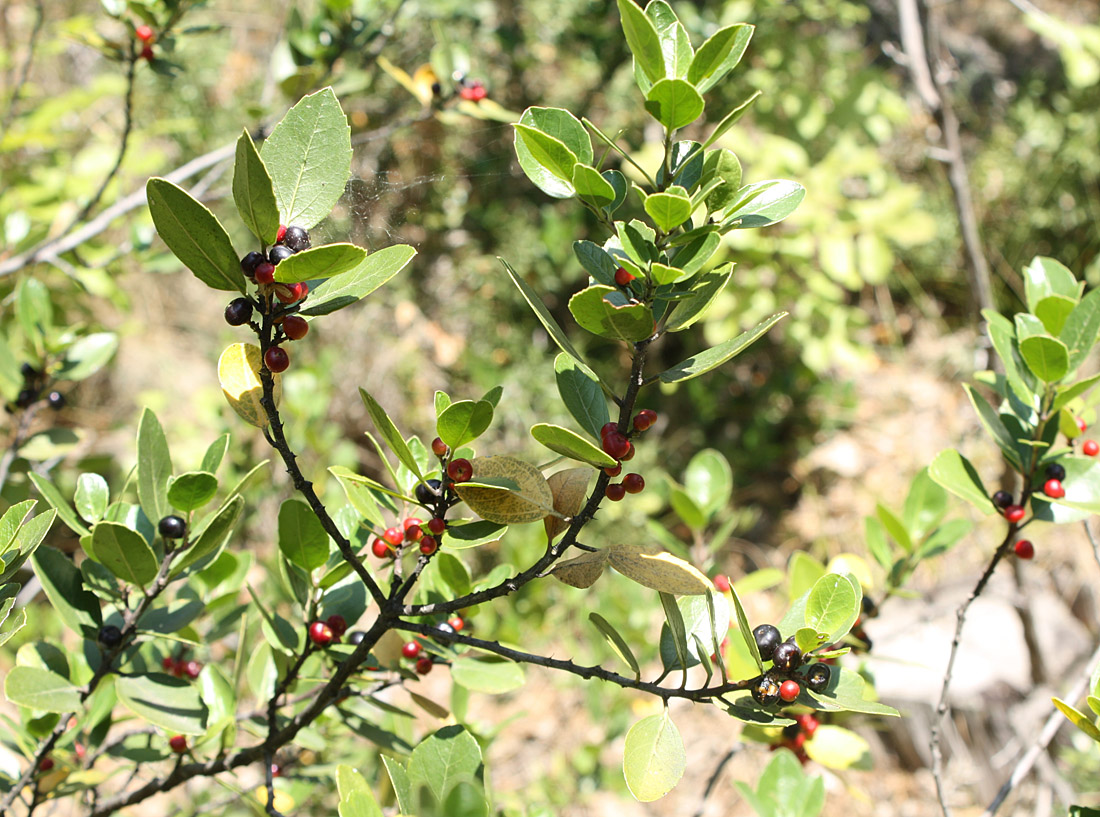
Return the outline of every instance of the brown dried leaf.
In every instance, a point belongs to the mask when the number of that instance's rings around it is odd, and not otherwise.
[[[553,506],[558,515],[547,515],[543,520],[548,539],[550,542],[569,527],[568,519],[580,512],[584,505],[587,495],[587,488],[593,472],[591,468],[575,468],[556,472],[546,479],[553,495]]]
[[[619,572],[628,578],[642,585],[658,591],[678,595],[704,595],[713,585],[705,575],[689,563],[652,545],[617,544],[607,548],[609,562]]]
[[[585,589],[591,586],[603,573],[609,554],[606,548],[592,552],[586,552],[577,557],[558,563],[552,568],[551,573],[562,582],[576,588]]]
[[[521,460],[505,456],[478,457],[472,460],[473,474],[471,483],[497,478],[509,480],[517,486],[516,490],[468,483],[455,486],[455,490],[472,511],[484,519],[500,524],[519,524],[538,521],[554,509],[553,495],[547,481],[536,467]]]

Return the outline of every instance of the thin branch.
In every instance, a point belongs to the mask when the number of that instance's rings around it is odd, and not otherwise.
[[[0,459],[0,491],[5,486],[13,463],[18,456],[18,452],[26,441],[35,416],[42,405],[43,400],[36,400],[32,405],[21,411],[15,433],[10,444]]]
[[[34,3],[35,19],[28,41],[27,51],[15,82],[3,120],[0,124],[0,131],[7,132],[14,118],[21,93],[27,82],[33,62],[34,54],[38,39],[44,26],[45,14],[43,0],[38,0]]]
[[[703,817],[706,807],[707,802],[712,794],[721,776],[722,772],[729,762],[744,745],[739,742],[733,745],[722,757],[716,765],[714,770],[706,783],[700,804],[693,817]]]

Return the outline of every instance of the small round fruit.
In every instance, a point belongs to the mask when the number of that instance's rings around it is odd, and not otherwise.
[[[158,530],[161,536],[166,539],[180,539],[184,537],[187,525],[184,519],[175,515],[170,515],[162,518],[158,524]]]
[[[405,658],[414,659],[418,657],[421,651],[421,646],[417,641],[413,640],[404,644],[402,648],[402,654]]]
[[[286,228],[282,243],[296,253],[311,248],[311,243],[310,236],[306,230],[298,226],[290,226]]]
[[[182,673],[193,680],[197,679],[201,673],[202,668],[202,664],[195,660],[191,660],[184,663],[182,667]]]
[[[272,346],[264,353],[264,362],[266,367],[273,373],[280,373],[284,371],[289,367],[290,361],[288,353],[279,346]]]
[[[780,698],[787,703],[794,701],[799,696],[801,689],[797,681],[789,679],[782,682],[780,686]]]
[[[431,441],[431,448],[434,454],[438,457],[443,457],[448,453],[449,447],[441,438],[437,437]]]
[[[617,477],[622,471],[622,464],[618,462],[614,467],[608,468],[603,469],[606,474],[611,477]]]
[[[288,339],[295,341],[301,339],[306,336],[309,330],[309,322],[299,315],[287,315],[283,320],[283,330]]]
[[[715,576],[713,581],[715,586],[719,591],[724,593],[730,590],[731,586],[729,578],[725,575],[720,574]]]
[[[169,740],[169,746],[172,751],[177,754],[182,754],[186,752],[188,748],[187,738],[182,735],[174,735]]]
[[[310,625],[308,633],[310,640],[318,646],[327,647],[335,639],[335,634],[330,626],[324,622],[320,621],[315,621]]]
[[[404,535],[406,541],[414,543],[420,541],[423,536],[423,528],[418,524],[413,524],[405,526]]]
[[[42,758],[38,765],[38,770],[42,772],[47,772],[51,770],[55,767],[55,762],[51,756],[47,756]]]
[[[633,419],[633,425],[636,431],[643,432],[652,426],[656,419],[657,415],[653,410],[647,409],[642,409]]]
[[[141,52],[140,57],[146,60],[151,62],[155,57],[155,55],[151,44],[146,44],[143,48]]]
[[[429,535],[423,537],[420,541],[419,548],[421,553],[425,555],[432,555],[438,548],[438,540],[433,536]]]
[[[225,320],[231,326],[240,326],[248,323],[252,316],[253,312],[253,304],[248,298],[242,297],[232,300],[226,307],[224,313]]]
[[[365,638],[367,634],[363,631],[353,631],[349,636],[349,643],[357,647]]]
[[[372,545],[372,554],[379,558],[391,558],[394,554],[392,549],[384,540],[379,538],[374,541]]]
[[[762,659],[766,661],[771,659],[776,647],[780,644],[782,640],[780,632],[774,625],[768,624],[762,624],[753,629],[753,634],[757,647]]]
[[[1094,457],[1100,454],[1100,443],[1098,443],[1094,440],[1090,439],[1084,441],[1082,445],[1082,452],[1087,456]]]
[[[623,485],[627,493],[636,494],[644,490],[645,484],[644,478],[640,474],[634,473],[628,473],[623,479]]]
[[[284,246],[278,245],[271,248],[268,253],[268,259],[270,263],[276,266],[284,260],[292,256],[295,252]]]
[[[619,459],[624,462],[627,461],[632,460],[635,454],[635,449],[632,443],[628,441],[627,445],[627,449],[626,453],[622,455]]]
[[[280,224],[277,230],[276,240],[276,244],[282,243],[288,230],[287,225]]]
[[[620,267],[616,269],[614,277],[615,282],[620,286],[626,286],[636,278],[624,268]]]
[[[344,617],[339,614],[332,614],[327,618],[325,622],[333,632],[336,637],[342,636],[347,630],[347,623]]]
[[[465,624],[464,620],[459,616],[455,616],[447,620],[448,625],[453,628],[456,632],[460,631],[464,628]]]
[[[607,485],[605,489],[605,496],[610,500],[616,502],[621,501],[625,496],[627,492],[625,486],[621,483],[613,483]]]
[[[422,520],[415,517],[404,518],[402,522],[402,528],[406,533],[406,538],[410,528],[422,526]]]
[[[830,680],[831,672],[829,666],[823,663],[814,663],[809,668],[806,674],[805,682],[811,691],[820,692],[826,688]]]
[[[242,270],[247,277],[254,278],[258,267],[267,260],[262,253],[255,251],[251,251],[242,258],[240,264]]]
[[[794,671],[800,665],[802,658],[802,654],[797,645],[789,642],[784,642],[776,646],[772,656],[773,665],[778,669],[788,672]]]
[[[451,461],[448,465],[447,470],[448,476],[456,483],[466,482],[472,477],[473,473],[472,465],[468,459],[463,458],[459,458]]]
[[[52,410],[61,410],[65,405],[66,401],[64,395],[57,391],[51,391],[47,396],[47,403]]]
[[[780,697],[780,685],[774,678],[769,675],[763,675],[750,690],[750,694],[757,703],[764,706],[768,706],[773,705],[779,701]]]
[[[1083,433],[1087,430],[1087,423],[1080,417],[1075,418],[1076,424],[1080,432]]]
[[[178,661],[172,656],[168,655],[163,658],[161,663],[164,670],[169,673],[174,675],[178,675],[177,668]]]
[[[438,536],[445,532],[446,527],[446,523],[444,519],[438,517],[434,517],[428,521],[427,526],[428,530],[434,535]]]
[[[136,27],[135,31],[135,35],[137,39],[143,42],[148,43],[152,41],[155,35],[153,29],[148,25],[143,24]]]
[[[105,625],[98,630],[97,639],[100,644],[108,648],[113,648],[121,644],[123,636],[120,628],[114,625]]]
[[[1027,540],[1020,540],[1015,543],[1014,548],[1015,555],[1019,558],[1029,560],[1033,558],[1035,553],[1034,547],[1031,541]]]
[[[1046,481],[1043,488],[1044,494],[1049,497],[1056,499],[1061,498],[1065,496],[1065,491],[1060,479],[1053,478]]]
[[[390,527],[385,530],[382,538],[391,545],[398,546],[402,544],[404,540],[404,532],[400,529],[396,527]]]
[[[254,276],[255,282],[260,285],[271,285],[274,281],[274,277],[275,266],[270,262],[265,260],[257,266]]]
[[[631,448],[631,443],[624,435],[616,431],[614,431],[603,437],[603,450],[610,456],[616,459],[622,459],[627,455]]]
[[[1013,504],[1014,497],[1009,491],[999,490],[991,497],[995,505],[1003,509]]]
[[[1004,509],[1004,517],[1011,523],[1016,523],[1021,521],[1026,515],[1026,510],[1023,506],[1017,505],[1010,505]]]
[[[1046,467],[1045,474],[1047,478],[1061,481],[1065,479],[1066,475],[1065,467],[1058,463],[1052,463]]]
[[[425,675],[429,673],[433,666],[433,661],[431,657],[427,656],[423,656],[416,660],[415,669],[416,673],[420,675]]]
[[[608,422],[601,427],[600,433],[601,439],[606,438],[609,434],[618,432],[618,427],[616,422]]]
[[[438,493],[441,486],[440,480],[436,479],[429,479],[424,483],[418,483],[415,489],[415,496],[418,502],[423,505],[434,504],[439,498]]]

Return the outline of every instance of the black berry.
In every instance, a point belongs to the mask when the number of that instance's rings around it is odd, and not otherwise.
[[[39,373],[30,363],[24,362],[19,369],[24,380],[30,381],[38,377]]]
[[[66,401],[64,395],[57,391],[51,391],[47,397],[47,402],[51,409],[59,410],[65,406]]]
[[[831,673],[829,666],[823,663],[815,663],[808,668],[805,681],[808,688],[815,692],[820,692],[826,688],[829,682]]]
[[[1065,479],[1066,475],[1065,469],[1061,464],[1053,463],[1046,467],[1045,472],[1047,478],[1062,481]]]
[[[1006,508],[1013,504],[1013,495],[1006,491],[1000,490],[995,493],[992,498],[995,505],[1002,508]]]
[[[162,537],[166,539],[180,539],[185,535],[186,529],[186,522],[180,516],[170,515],[161,519],[158,524],[158,530]]]
[[[772,657],[773,664],[777,669],[790,672],[797,669],[801,662],[802,655],[797,645],[788,642],[784,642],[775,647]]]
[[[862,609],[864,614],[871,615],[875,613],[877,606],[873,600],[869,596],[864,596],[862,600]]]
[[[30,407],[35,401],[38,395],[37,390],[28,388],[20,391],[16,399],[15,404],[18,408],[24,409]]]
[[[780,686],[778,682],[769,675],[763,675],[751,689],[750,694],[757,703],[766,706],[773,705],[779,701],[779,692]]]
[[[771,660],[773,654],[776,648],[781,642],[781,636],[780,632],[774,625],[768,624],[762,624],[754,629],[753,633],[758,649],[763,660]]]
[[[251,302],[248,298],[243,297],[232,300],[226,307],[224,314],[227,323],[232,326],[240,326],[245,324],[251,319],[253,311],[253,306]]]
[[[441,485],[441,481],[437,479],[429,479],[426,486],[424,483],[418,483],[415,490],[416,499],[423,505],[428,505],[433,504],[438,500],[438,496],[432,491],[439,491]]]
[[[263,254],[256,251],[251,251],[240,262],[241,269],[249,278],[253,278],[259,265],[265,261]]]
[[[802,730],[800,723],[793,723],[783,727],[782,733],[785,738],[792,739],[797,737]]]
[[[271,264],[277,265],[283,260],[290,257],[294,254],[294,251],[284,246],[279,245],[271,248],[268,255],[268,259]]]
[[[311,248],[311,241],[308,232],[303,228],[296,226],[289,226],[286,231],[282,243],[294,252],[305,250]]]
[[[121,630],[117,626],[111,625],[106,625],[101,627],[97,635],[97,639],[99,643],[106,647],[111,648],[117,647],[122,641],[123,636]]]
[[[359,645],[365,638],[367,634],[363,631],[353,631],[349,636],[349,642],[353,645]]]

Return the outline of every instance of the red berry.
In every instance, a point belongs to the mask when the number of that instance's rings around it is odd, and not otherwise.
[[[281,768],[278,764],[272,763],[270,769],[271,767],[271,773],[273,778],[281,777],[282,773]]]
[[[642,409],[633,419],[633,425],[635,429],[640,432],[644,432],[653,425],[657,417],[656,412],[649,409]]]
[[[325,622],[333,632],[334,636],[339,637],[343,635],[347,630],[347,623],[344,617],[338,614],[333,614],[328,617]]]
[[[283,304],[293,304],[297,299],[296,295],[289,284],[275,284],[274,294]]]
[[[460,458],[451,461],[448,465],[447,470],[447,474],[454,482],[459,483],[468,481],[473,475],[472,465],[468,459]]]
[[[419,656],[421,650],[421,646],[417,641],[413,640],[404,644],[402,648],[402,655],[406,658],[413,659]]]
[[[404,540],[404,532],[396,527],[390,527],[385,530],[383,534],[383,538],[386,542],[395,547],[401,545]]]
[[[307,282],[302,281],[291,284],[289,286],[295,297],[296,302],[305,298],[308,294],[309,290],[309,286]]]
[[[620,286],[626,286],[636,278],[624,268],[620,267],[616,269],[614,277],[615,282]]]
[[[376,539],[372,545],[372,553],[379,558],[390,558],[394,555],[392,550],[388,544],[382,539]]]
[[[461,631],[464,627],[464,621],[460,616],[455,616],[451,618],[447,622],[456,632]]]
[[[444,519],[438,517],[434,517],[428,521],[427,526],[429,531],[433,534],[437,536],[441,535],[445,531],[446,523]]]
[[[431,448],[434,454],[438,457],[442,457],[446,455],[449,450],[449,448],[445,442],[441,438],[437,437],[432,440]]]
[[[792,702],[800,695],[800,686],[797,681],[789,679],[780,684],[780,698],[786,702]]]
[[[470,101],[479,101],[487,96],[487,91],[482,83],[475,81],[469,85],[461,87],[459,93],[462,99]]]
[[[182,735],[174,735],[169,740],[169,746],[174,753],[178,754],[182,754],[187,751],[188,746],[186,737]]]
[[[288,315],[283,320],[283,330],[289,340],[299,340],[307,335],[309,329],[309,323],[302,317],[298,315]]]
[[[431,658],[427,656],[424,656],[416,660],[415,669],[416,673],[420,675],[425,675],[429,673],[433,666],[433,662]]]
[[[47,772],[53,769],[55,765],[55,762],[52,757],[46,756],[39,762],[38,769],[42,772]]]
[[[1049,497],[1057,499],[1065,496],[1065,491],[1060,480],[1056,479],[1050,479],[1045,482],[1043,489],[1044,493]]]
[[[616,431],[606,435],[603,439],[603,450],[610,456],[616,459],[622,459],[630,451],[631,447],[630,441],[623,435]]]
[[[619,502],[626,496],[626,489],[622,483],[614,483],[608,485],[605,490],[605,496],[612,501]]]
[[[1095,457],[1100,451],[1100,445],[1094,440],[1089,439],[1084,441],[1082,445],[1082,451],[1086,456]]]
[[[275,270],[275,266],[269,262],[263,262],[256,267],[254,275],[256,283],[262,285],[268,285],[272,284],[274,280],[273,276]]]
[[[634,458],[635,453],[635,449],[632,443],[628,442],[628,448],[626,453],[621,457],[621,461],[628,461]]]
[[[438,540],[433,536],[428,535],[421,538],[419,546],[421,553],[425,555],[432,555],[438,548]]]
[[[154,30],[148,25],[143,24],[136,27],[135,32],[136,38],[143,42],[148,43],[154,39]]]
[[[279,225],[276,238],[276,243],[281,243],[286,235],[287,229],[287,225]]]
[[[171,656],[167,656],[162,659],[162,668],[167,672],[173,674],[177,674],[177,662],[175,658]]]
[[[1032,559],[1034,555],[1034,545],[1028,540],[1020,540],[1015,543],[1014,550],[1017,557],[1023,559]]]
[[[411,527],[422,525],[422,519],[413,517],[403,519],[402,525],[403,529],[407,532]]]
[[[150,44],[146,44],[143,48],[140,55],[140,57],[148,61],[152,61],[155,57],[153,49]]]
[[[790,748],[797,752],[801,750],[808,737],[803,731],[790,740]]]
[[[621,473],[622,469],[622,464],[618,463],[612,468],[605,468],[603,469],[606,474],[611,477],[617,477]]]
[[[1026,516],[1026,511],[1024,507],[1019,505],[1011,505],[1004,509],[1004,515],[1007,520],[1012,523],[1016,523],[1022,520]]]
[[[264,353],[264,362],[267,368],[273,373],[279,373],[285,371],[289,366],[290,361],[288,353],[279,346],[272,346]]]
[[[608,422],[601,427],[600,434],[601,438],[604,439],[610,434],[618,431],[618,425],[614,422]]]
[[[644,478],[640,474],[634,473],[628,473],[623,479],[623,485],[627,493],[636,494],[641,492],[645,486]]]
[[[1084,433],[1088,427],[1082,417],[1076,417],[1075,421],[1078,428],[1081,433]]]
[[[308,631],[309,637],[313,643],[324,648],[333,642],[335,634],[330,626],[324,622],[320,621],[314,621],[310,626]]]
[[[405,537],[408,542],[415,543],[421,541],[423,535],[423,529],[418,525],[413,525],[405,529]]]
[[[192,680],[197,679],[201,673],[202,667],[201,663],[195,660],[190,660],[182,665],[182,673],[187,675]]]
[[[813,737],[820,723],[813,714],[807,713],[796,717],[796,719],[808,739]]]
[[[731,585],[728,577],[720,574],[714,578],[714,586],[721,592],[729,592]]]

